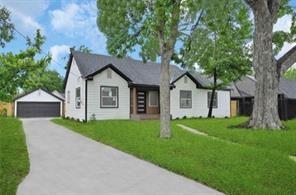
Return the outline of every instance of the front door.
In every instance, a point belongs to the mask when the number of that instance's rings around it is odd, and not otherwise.
[[[137,91],[137,112],[140,114],[146,113],[146,92],[144,91]]]

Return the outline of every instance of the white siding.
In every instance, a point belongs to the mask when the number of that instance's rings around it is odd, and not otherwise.
[[[84,120],[85,118],[85,79],[81,78],[81,74],[75,61],[74,58],[73,58],[66,86],[65,91],[65,96],[66,94],[65,101],[65,115],[66,117],[70,117],[75,119]],[[81,91],[81,106],[80,108],[76,108],[75,101],[75,96],[76,88],[77,88],[80,87]],[[70,91],[70,103],[68,103],[68,95],[68,91]]]
[[[186,84],[184,81],[184,77],[180,79],[175,83],[175,88],[171,90],[170,99],[170,105],[171,113],[173,118],[182,118],[183,116],[190,117],[200,117],[198,116],[206,117],[208,112],[207,99],[207,94],[210,90],[196,88],[196,84],[190,79],[188,77],[187,82]],[[217,91],[218,95],[218,104],[217,108],[213,108],[213,116],[218,117],[225,117],[225,116],[229,117],[230,115],[230,91],[225,91],[219,90]],[[180,90],[191,90],[192,92],[192,108],[180,108]]]
[[[20,98],[15,100],[14,107],[15,117],[17,114],[17,103],[20,102],[60,102],[61,112],[61,116],[62,114],[62,101],[59,99],[53,96],[41,89],[39,89],[37,90],[32,92]]]
[[[49,94],[41,89],[39,89],[35,91],[20,98],[15,101],[19,102],[61,102],[61,100]]]
[[[93,114],[97,120],[112,119],[130,119],[130,90],[127,81],[111,69],[107,69],[102,72],[94,76],[92,81],[87,81],[88,101],[87,111],[87,115],[88,119],[91,119]],[[100,108],[100,86],[111,86],[118,87],[118,108]],[[112,78],[107,78],[107,70],[112,71]]]

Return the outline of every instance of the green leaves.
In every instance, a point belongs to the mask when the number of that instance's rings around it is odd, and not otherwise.
[[[13,32],[14,26],[12,22],[11,23],[10,13],[6,8],[0,5],[0,46],[3,47],[5,46],[5,42],[6,43],[13,39]]]
[[[155,60],[161,53],[162,48],[174,47],[176,39],[180,38],[181,36],[179,29],[173,30],[174,27],[179,27],[182,25],[186,27],[190,24],[194,23],[198,12],[199,12],[202,0],[188,0],[184,1],[174,0],[158,0],[154,1],[138,0],[123,1],[119,0],[97,0],[98,12],[97,24],[99,28],[107,37],[107,48],[110,54],[121,57],[127,55],[127,53],[138,50],[144,61],[149,60]]]
[[[47,68],[52,58],[49,56],[40,57],[39,55],[41,52],[41,47],[45,41],[45,37],[41,35],[40,31],[37,29],[36,35],[33,41],[29,40],[27,43],[27,49],[16,54],[11,52],[0,54],[0,100],[5,101],[11,101],[16,94],[17,94],[19,89],[26,91],[40,87],[48,87],[48,89],[52,89],[49,87],[54,87],[56,89],[61,89],[62,80],[57,74],[47,70]]]
[[[183,62],[188,68],[192,68],[197,63],[206,75],[213,76],[215,70],[217,73],[217,77],[226,84],[248,73],[251,67],[250,54],[250,50],[247,43],[250,41],[252,33],[252,25],[249,19],[248,8],[238,0],[223,0],[219,1],[215,1],[215,4],[209,4],[204,8],[205,12],[201,19],[200,23],[196,29],[192,32],[191,36],[185,39],[184,48],[181,52]]]
[[[277,19],[279,19],[284,16],[291,16],[291,25],[290,29],[286,32],[287,31],[277,31],[273,33],[273,43],[275,47],[274,50],[275,55],[279,53],[281,50],[285,42],[290,43],[295,42],[296,40],[296,12],[295,8],[293,8],[289,1],[290,0],[282,0],[281,3],[281,5],[277,15]],[[276,19],[275,24],[277,21]]]
[[[294,68],[289,69],[284,75],[284,78],[294,80],[296,80],[296,69]]]

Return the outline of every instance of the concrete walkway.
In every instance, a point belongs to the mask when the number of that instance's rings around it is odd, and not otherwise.
[[[91,140],[67,129],[54,124],[47,119],[23,119],[23,123],[25,131],[31,164],[30,173],[20,185],[17,194],[20,195],[116,195],[184,195],[209,194],[220,194],[220,193],[203,185],[190,180],[127,154],[100,143]]]

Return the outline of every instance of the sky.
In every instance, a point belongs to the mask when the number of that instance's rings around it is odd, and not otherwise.
[[[63,77],[65,73],[65,68],[70,47],[84,45],[88,47],[95,53],[108,55],[106,48],[106,39],[103,33],[99,31],[96,23],[97,13],[96,0],[0,0],[0,5],[3,5],[10,10],[13,23],[15,24],[15,28],[25,36],[33,37],[37,29],[41,29],[42,33],[46,36],[46,41],[42,49],[43,51],[52,55],[52,63],[50,64],[50,68],[58,71]],[[16,33],[14,40],[7,44],[5,48],[0,48],[0,52],[6,52],[10,51],[17,52],[26,48],[26,41],[22,36]],[[280,30],[289,31],[289,27],[291,26],[291,16],[285,16],[279,20],[274,27],[275,31]],[[288,50],[293,47],[296,43],[285,43],[285,44],[282,50],[278,55],[278,57],[284,54]],[[136,59],[140,59],[139,54],[135,52],[129,55]],[[296,0],[291,0],[291,4],[296,6]]]

